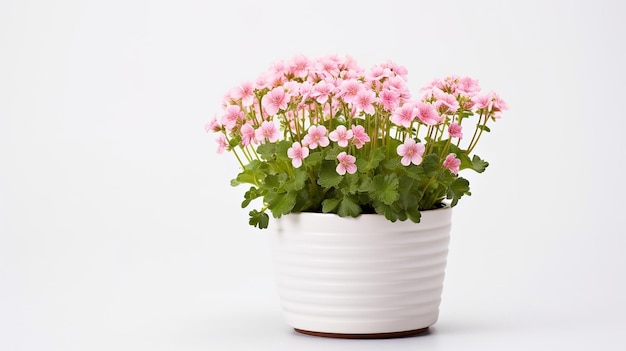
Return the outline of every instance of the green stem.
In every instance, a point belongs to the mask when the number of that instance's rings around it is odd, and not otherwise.
[[[446,143],[443,149],[442,155],[439,156],[442,158],[448,154],[450,145],[451,143],[451,138],[449,138]]]
[[[434,143],[432,136],[434,127],[429,125],[428,130],[425,140],[426,139],[427,146],[428,146],[425,152],[426,155],[429,154],[432,148],[432,146]]]
[[[230,151],[232,151],[236,158],[242,168],[244,168],[244,165],[241,159],[238,154],[234,148],[231,148]],[[227,135],[226,132],[223,132],[226,141],[230,148],[230,140]]]
[[[478,134],[479,128],[480,130],[479,126],[481,123],[483,115],[482,111],[479,116],[479,120],[477,124],[476,125],[473,135],[468,145],[468,151],[465,152],[468,154],[469,154],[469,150],[470,150],[473,144],[475,139]]]
[[[328,127],[329,132],[333,130],[333,121],[332,114],[329,119],[329,129]],[[323,108],[321,105],[317,104],[319,110],[320,116],[324,117]]]
[[[250,161],[251,163],[252,158],[249,151],[247,147],[241,147],[242,153],[243,153],[245,157],[249,164]]]
[[[332,96],[329,96],[328,99],[329,111],[329,115],[331,119],[332,120],[334,116],[333,117],[332,106]]]
[[[427,198],[428,201],[424,202],[424,198],[426,197],[428,188],[434,180],[435,177],[430,177],[427,183],[424,187],[423,190],[422,197],[419,199],[418,204],[422,204],[422,208],[418,208],[418,209],[423,210],[431,209],[429,208],[433,206],[430,204],[431,200]]]
[[[372,150],[376,148],[377,146],[377,138],[376,123],[374,120],[374,128],[370,129],[372,130],[372,135],[370,136],[371,142],[371,148]],[[369,128],[372,123],[371,117],[369,114],[365,114],[365,118],[367,127]]]
[[[386,129],[385,136],[385,140],[386,138],[385,144],[388,145],[391,138],[390,133],[391,133],[392,125],[390,122],[389,116],[385,115],[384,117],[385,125],[385,131]]]
[[[262,99],[261,97],[258,97],[259,105],[259,113],[262,121],[264,120],[263,116]],[[254,113],[254,107],[252,107],[252,109],[254,120],[257,126],[259,126],[262,124],[257,120],[256,116],[256,113]]]
[[[479,125],[478,123],[474,134],[474,135],[466,153],[470,154],[479,141],[482,134],[489,118],[489,116],[490,115],[481,113],[480,118],[484,118],[484,122],[482,124],[482,128],[479,128],[480,123],[480,119],[479,121]],[[479,129],[481,130],[478,132]]]

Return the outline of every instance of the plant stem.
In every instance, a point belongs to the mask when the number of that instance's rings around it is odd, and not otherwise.
[[[469,154],[473,148],[473,145],[476,138],[478,134],[479,126],[483,117],[483,113],[482,110],[479,116],[479,120],[477,124],[476,125],[473,136],[468,145],[468,150],[467,148],[466,154]]]
[[[441,155],[440,156],[441,158],[445,158],[443,157],[448,154],[449,149],[451,142],[451,138],[448,138],[446,143],[443,149],[443,151]]]
[[[466,153],[470,155],[471,152],[477,144],[483,132],[489,118],[489,114],[485,114],[481,113],[481,118],[485,117],[484,118],[484,122],[482,124],[483,129],[478,127],[480,124],[480,119],[475,132],[474,135],[476,138],[473,137],[471,142]],[[478,131],[480,128],[480,132],[476,135],[476,131]]]
[[[432,137],[434,127],[429,125],[428,130],[426,137],[425,137],[428,148],[425,152],[425,154],[428,154],[432,148],[432,146],[434,143]]]
[[[427,194],[427,190],[429,186],[430,186],[434,179],[434,175],[433,177],[430,177],[426,185],[424,186],[422,196],[418,201],[418,204],[424,204],[424,202],[422,201]],[[425,202],[427,206],[423,206],[427,209],[431,207],[433,205],[431,204],[430,204],[430,199],[428,199],[429,201]]]

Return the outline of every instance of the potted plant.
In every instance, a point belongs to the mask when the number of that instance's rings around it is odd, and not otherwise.
[[[415,94],[407,87],[407,68],[389,61],[364,69],[350,56],[331,55],[315,58],[298,55],[288,60],[278,61],[253,81],[247,81],[229,91],[223,101],[223,111],[207,124],[206,130],[217,134],[217,153],[231,152],[242,168],[231,182],[233,186],[249,184],[241,207],[258,204],[249,214],[249,224],[261,229],[268,228],[272,217],[276,222],[273,239],[279,291],[287,322],[300,332],[316,335],[343,337],[396,337],[424,333],[437,319],[448,245],[452,209],[464,195],[470,195],[469,181],[458,174],[466,169],[482,173],[489,164],[473,152],[483,134],[490,131],[488,124],[500,118],[507,105],[495,92],[482,92],[476,79],[462,76],[450,76],[431,81]]]

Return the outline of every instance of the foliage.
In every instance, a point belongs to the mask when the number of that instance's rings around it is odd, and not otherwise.
[[[473,152],[483,133],[491,131],[487,123],[499,119],[507,104],[494,92],[482,93],[477,81],[469,77],[451,76],[434,80],[421,89],[415,98],[407,88],[407,69],[390,61],[375,65],[368,70],[361,68],[352,58],[333,55],[312,59],[299,55],[290,60],[277,62],[254,82],[247,81],[229,91],[223,101],[223,112],[207,123],[206,130],[217,134],[217,153],[232,152],[242,169],[231,182],[232,186],[250,185],[241,207],[260,202],[259,208],[250,211],[250,224],[262,229],[268,227],[270,214],[276,218],[290,213],[319,212],[355,217],[363,213],[383,214],[390,221],[420,221],[420,211],[434,209],[445,205],[455,206],[462,197],[470,194],[469,181],[458,174],[461,170],[470,169],[481,174],[489,164]]]

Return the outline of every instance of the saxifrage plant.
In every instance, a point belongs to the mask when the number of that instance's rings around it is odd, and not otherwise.
[[[420,221],[420,211],[435,209],[447,205],[454,207],[464,195],[471,195],[469,181],[458,174],[466,168],[482,174],[489,164],[473,152],[483,133],[489,131],[488,122],[498,120],[507,104],[494,92],[482,92],[477,80],[463,76],[450,76],[430,82],[414,97],[407,85],[407,69],[389,60],[365,70],[350,56],[330,55],[313,59],[298,55],[289,60],[276,62],[254,81],[245,81],[225,94],[222,113],[214,117],[206,126],[206,131],[217,133],[217,153],[232,152],[242,168],[230,184],[234,186],[250,184],[241,207],[246,207],[257,200],[261,204],[250,212],[249,224],[262,229],[268,227],[270,213],[277,218],[290,213],[307,212],[334,213],[343,217],[356,217],[364,213],[378,213],[393,221]]]

